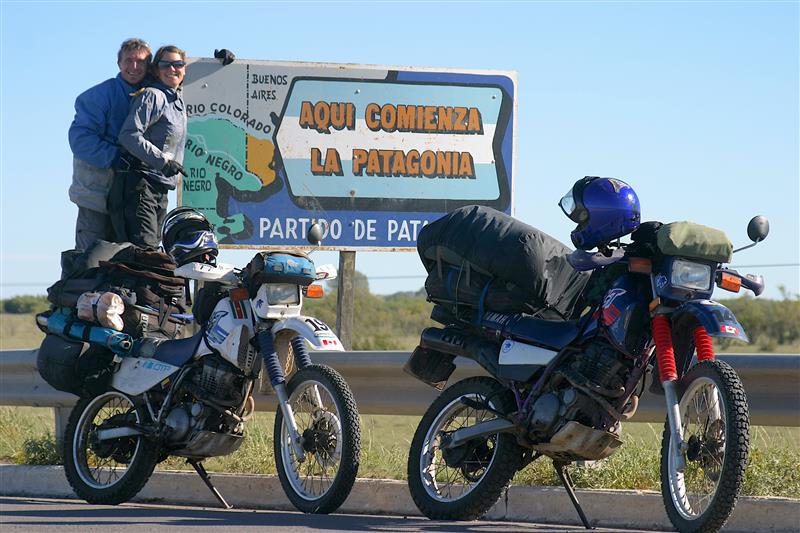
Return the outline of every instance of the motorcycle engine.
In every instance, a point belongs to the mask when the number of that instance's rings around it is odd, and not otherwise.
[[[535,401],[529,417],[529,430],[534,438],[547,439],[571,420],[592,428],[606,429],[615,418],[609,410],[613,401],[624,394],[625,380],[634,362],[618,352],[604,340],[597,340],[590,343],[554,371],[548,390]]]
[[[240,370],[221,358],[213,355],[204,358],[202,369],[194,374],[191,379],[195,386],[193,392],[200,397],[228,407],[238,406],[243,400],[242,389],[245,379]]]
[[[166,419],[166,424],[170,429],[166,439],[170,442],[181,442],[189,435],[191,430],[202,428],[207,414],[202,404],[195,402],[193,403],[182,403],[173,408],[169,413]]]
[[[203,359],[202,366],[194,370],[184,384],[186,392],[182,402],[174,406],[167,415],[166,423],[171,429],[167,436],[169,442],[178,443],[190,438],[197,431],[203,430],[227,432],[232,429],[220,413],[228,409],[235,410],[243,403],[246,378],[240,370],[217,355],[209,355]]]

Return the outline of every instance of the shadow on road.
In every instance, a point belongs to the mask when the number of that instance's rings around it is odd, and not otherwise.
[[[177,529],[184,531],[239,531],[250,528],[273,532],[335,531],[443,533],[447,532],[484,533],[532,532],[543,533],[570,531],[585,531],[581,526],[558,526],[513,522],[487,521],[461,522],[430,521],[419,517],[393,517],[366,515],[305,515],[297,512],[235,509],[230,510],[131,503],[115,506],[92,505],[72,500],[52,500],[25,498],[0,498],[0,530],[7,528],[42,531],[72,530],[91,531],[112,528],[116,532],[154,533],[160,530],[173,532]]]

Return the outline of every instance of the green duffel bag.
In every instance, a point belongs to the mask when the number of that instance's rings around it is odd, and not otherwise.
[[[663,225],[656,233],[657,246],[662,253],[666,255],[702,259],[722,263],[726,263],[731,261],[733,246],[723,231],[687,221],[681,221]]]

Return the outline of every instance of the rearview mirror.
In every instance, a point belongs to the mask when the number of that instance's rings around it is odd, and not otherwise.
[[[307,235],[307,239],[310,244],[315,245],[319,245],[322,241],[323,231],[319,223],[313,223],[309,228]]]
[[[759,215],[752,218],[749,223],[747,229],[748,237],[754,242],[759,242],[764,240],[767,236],[769,232],[769,220],[764,216]]]

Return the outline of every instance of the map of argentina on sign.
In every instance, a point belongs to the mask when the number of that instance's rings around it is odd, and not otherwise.
[[[217,60],[191,60],[183,89],[189,123],[184,165],[189,175],[181,180],[179,203],[205,212],[224,247],[281,248],[307,245],[306,232],[313,220],[321,222],[325,248],[348,250],[414,249],[419,229],[453,209],[479,203],[511,214],[513,185],[512,159],[516,81],[516,73],[238,60],[224,68]]]

